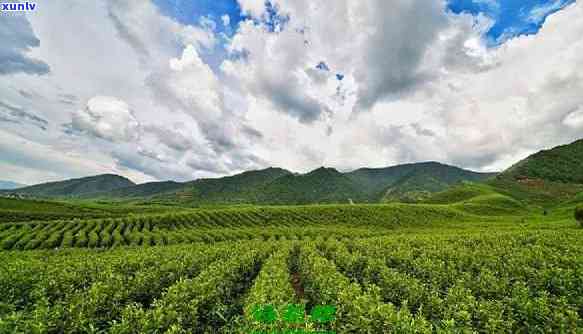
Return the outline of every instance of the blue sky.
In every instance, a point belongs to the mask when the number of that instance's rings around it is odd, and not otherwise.
[[[482,14],[493,19],[495,23],[484,37],[487,41],[489,46],[496,46],[503,43],[510,38],[520,35],[538,33],[547,16],[576,1],[574,0],[449,0],[448,9],[457,14],[462,13],[470,13],[474,15]],[[199,24],[202,17],[208,17],[215,21],[218,32],[224,32],[229,36],[235,31],[240,21],[245,19],[236,0],[153,0],[163,13],[184,24]],[[223,27],[221,17],[226,14],[230,16],[230,29]]]
[[[228,34],[233,33],[223,26],[221,17],[226,14],[230,16],[230,23],[232,28],[236,28],[239,22],[244,19],[239,6],[236,0],[154,0],[154,3],[161,9],[162,13],[173,18],[179,22],[185,24],[195,24],[199,23],[202,17],[207,17],[215,21],[218,32],[224,32]]]
[[[449,3],[449,8],[452,12],[457,13],[465,12],[477,15],[481,13],[493,19],[495,23],[487,33],[486,37],[490,46],[501,44],[509,38],[519,35],[530,34],[534,34],[538,32],[543,24],[547,16],[576,1],[573,0],[484,0],[451,0]]]
[[[325,166],[348,170],[364,167],[384,167],[402,163],[433,160],[480,171],[500,171],[535,151],[578,140],[583,132],[583,73],[580,65],[583,55],[583,3],[572,0],[409,0],[405,1],[367,0],[257,0],[115,0],[101,3],[61,1],[27,16],[0,16],[4,36],[16,36],[0,44],[0,175],[5,179],[27,184],[105,173],[118,173],[139,182],[170,179],[183,181],[227,175],[277,165],[301,173]],[[361,11],[338,10],[356,1],[364,2],[371,10]],[[256,27],[239,30],[240,22],[248,22],[241,8],[252,13]],[[455,17],[462,13],[491,19],[483,20]],[[370,34],[362,34],[363,24],[377,28]],[[535,34],[511,43],[507,39],[527,34]],[[89,27],[71,32],[70,26]],[[280,35],[264,32],[284,30]],[[440,1],[447,1],[446,14]],[[482,33],[482,44],[475,33]],[[305,11],[316,3],[314,11]]]

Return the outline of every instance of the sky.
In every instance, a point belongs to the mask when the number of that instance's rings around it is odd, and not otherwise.
[[[217,177],[273,166],[304,173],[324,165],[346,171],[364,167],[381,167],[421,161],[437,161],[479,171],[500,171],[537,151],[583,138],[583,4],[570,0],[397,0],[325,1],[303,0],[154,0],[150,1],[114,0],[81,1],[67,0],[55,2],[38,2],[34,12],[0,14],[0,179],[30,184],[112,172],[139,182]]]

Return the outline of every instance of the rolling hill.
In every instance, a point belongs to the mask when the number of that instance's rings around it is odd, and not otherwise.
[[[519,162],[501,174],[498,178],[509,178],[521,181],[528,182],[528,180],[541,180],[553,182],[583,184],[583,138],[570,144],[556,147],[549,150],[544,150],[534,154]]]
[[[529,203],[544,207],[552,207],[569,200],[583,192],[583,139],[569,144],[538,152],[517,163],[493,179],[488,181],[490,185],[496,188],[498,192]]]
[[[479,173],[435,162],[424,162],[422,163],[408,164],[376,169],[366,168],[356,170],[347,174],[352,180],[361,186],[371,198],[379,199],[385,202],[399,201],[414,202],[426,198],[432,193],[442,191],[453,185],[465,181],[482,181],[494,177],[497,173]]]
[[[260,192],[259,203],[268,204],[300,204],[323,203],[347,203],[351,200],[355,202],[368,202],[370,199],[360,185],[335,169],[322,167],[305,174],[290,174],[277,179],[263,187]]]
[[[424,203],[453,205],[466,211],[487,211],[491,212],[495,209],[503,208],[509,212],[513,210],[522,210],[526,207],[541,212],[547,212],[566,211],[569,216],[576,205],[583,202],[583,148],[583,140],[578,140],[573,143],[538,152],[517,163],[495,177],[491,178],[480,184],[467,182],[434,194],[423,200]]]
[[[89,194],[115,190],[135,185],[136,184],[124,177],[111,174],[100,175],[62,181],[45,183],[21,188],[14,191],[4,191],[4,193],[15,193],[20,195],[36,197],[77,197],[86,196]]]
[[[107,191],[91,192],[80,195],[81,198],[93,199],[97,198],[106,199],[122,199],[143,198],[147,198],[152,196],[159,195],[169,192],[177,191],[180,189],[184,188],[184,183],[182,183],[171,181],[166,181],[162,182],[152,182],[128,186]]]
[[[228,177],[200,179],[182,183],[170,181],[136,184],[125,178],[114,175],[106,175],[42,184],[19,189],[13,193],[32,197],[49,198],[75,198],[109,200],[137,200],[164,203],[179,203],[197,206],[202,205],[231,204],[303,204],[326,203],[369,203],[406,201],[412,202],[425,198],[432,193],[444,190],[451,185],[464,181],[481,181],[494,175],[486,173],[477,173],[434,162],[428,162],[375,169],[365,168],[346,173],[342,173],[335,169],[322,167],[305,174],[294,173],[280,168],[271,168],[245,172]]]
[[[277,179],[292,174],[288,171],[280,168],[269,168],[261,170],[244,172],[236,175],[219,178],[200,179],[186,183],[180,190],[160,196],[156,196],[157,199],[174,201],[177,200],[184,202],[200,204],[234,204],[257,203],[262,189],[268,184]]]
[[[407,201],[414,201],[431,193],[443,190],[453,184],[463,181],[475,181],[484,180],[496,174],[477,173],[446,165],[431,162],[429,163],[412,164],[379,169],[361,169],[347,173],[341,173],[335,169],[322,167],[305,174],[293,173],[283,169],[275,168],[247,172],[229,177],[197,180],[187,183],[180,191],[166,193],[153,198],[163,201],[179,201],[194,204],[268,204],[272,205],[285,204],[344,203],[369,203]]]

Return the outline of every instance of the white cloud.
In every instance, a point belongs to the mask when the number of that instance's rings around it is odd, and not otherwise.
[[[0,171],[14,175],[14,165],[22,166],[28,182],[108,170],[124,173],[137,181],[156,179],[188,179],[229,174],[272,165],[303,171],[323,165],[349,169],[365,166],[377,167],[421,160],[437,160],[485,170],[502,168],[539,149],[570,141],[582,135],[583,47],[583,4],[576,3],[549,17],[539,34],[514,38],[496,49],[487,48],[482,37],[494,21],[483,16],[445,14],[443,1],[343,1],[271,0],[281,15],[290,18],[280,22],[281,31],[274,32],[265,21],[265,1],[239,0],[242,9],[255,20],[242,22],[232,38],[226,38],[228,57],[218,69],[208,52],[218,44],[210,25],[185,26],[161,14],[153,3],[105,0],[97,2],[59,2],[28,17],[40,45],[30,49],[29,57],[46,63],[52,74],[38,77],[19,73],[0,78],[0,100],[14,108],[0,112],[12,121],[0,122],[0,134],[10,140],[11,155],[22,151],[18,158],[4,158]],[[18,115],[30,120],[18,110],[37,117],[47,130],[15,123]],[[75,158],[57,164],[58,152],[70,152]],[[330,71],[315,68],[323,61]],[[45,165],[38,162],[41,156],[48,161]]]
[[[225,27],[229,27],[230,25],[230,16],[226,14],[221,17],[222,22]]]
[[[71,126],[74,130],[87,133],[96,137],[115,142],[126,142],[139,140],[140,134],[140,124],[134,116],[127,103],[118,98],[105,96],[96,96],[89,100],[85,109],[80,110],[73,114]]]
[[[576,128],[580,129],[583,128],[583,106],[579,106],[576,110],[568,114],[563,120],[563,124],[567,126],[572,128]]]
[[[238,0],[239,3],[241,7],[243,14],[249,15],[253,17],[260,17],[265,11],[265,0]]]
[[[35,34],[26,16],[22,15],[13,15],[3,12],[0,16],[0,26],[3,26],[0,30],[0,39],[2,42],[0,45],[0,75],[5,75],[17,73],[22,73],[42,75],[50,72],[50,68],[47,64],[40,60],[29,57],[28,53],[31,49],[40,46],[40,41]]]

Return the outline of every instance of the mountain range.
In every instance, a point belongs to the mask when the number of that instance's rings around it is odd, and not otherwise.
[[[495,173],[478,173],[435,162],[426,162],[382,168],[364,168],[343,174],[336,169],[322,167],[305,174],[294,173],[280,168],[269,168],[261,170],[249,171],[228,177],[200,179],[184,183],[171,181],[136,184],[124,177],[109,174],[34,185],[11,191],[9,193],[25,196],[47,198],[71,198],[133,200],[137,199],[161,202],[177,202],[198,205],[223,204],[300,204],[323,203],[374,203],[384,201],[415,201],[432,193],[444,190],[451,185],[464,181],[479,181],[494,177]]]
[[[4,194],[44,198],[69,198],[176,203],[192,205],[239,204],[282,204],[348,203],[411,202],[425,201],[435,194],[465,182],[482,182],[498,189],[501,193],[511,195],[515,198],[537,198],[543,201],[575,195],[583,190],[583,139],[573,143],[538,152],[519,162],[502,173],[479,173],[436,162],[412,163],[383,168],[363,168],[344,173],[332,168],[321,167],[305,174],[296,173],[280,168],[270,168],[245,172],[227,177],[199,179],[187,182],[166,181],[137,184],[122,176],[108,174],[41,184],[0,192]]]

